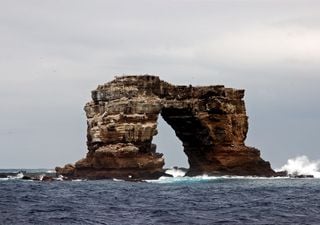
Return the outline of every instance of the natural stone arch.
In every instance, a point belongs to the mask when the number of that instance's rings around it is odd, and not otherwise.
[[[85,159],[80,160],[74,165],[69,164],[62,168],[57,168],[58,174],[75,177],[98,178],[107,178],[111,177],[124,178],[156,178],[163,174],[164,157],[156,151],[156,147],[152,142],[153,136],[157,134],[157,119],[160,114],[169,125],[175,130],[177,137],[181,140],[190,165],[189,175],[198,175],[203,173],[219,175],[231,174],[236,175],[263,175],[268,176],[275,175],[269,164],[260,158],[260,153],[257,149],[246,147],[244,143],[248,129],[247,117],[243,99],[244,91],[225,87],[221,85],[200,87],[184,86],[175,86],[161,80],[156,76],[145,75],[143,76],[123,76],[103,85],[98,86],[96,90],[92,91],[92,102],[87,103],[85,107],[88,127],[87,136],[88,153]]]
[[[208,131],[195,116],[190,109],[186,108],[177,108],[171,107],[169,108],[163,108],[161,114],[163,118],[174,130],[176,135],[182,143],[184,152],[187,156],[189,165],[191,169],[200,169],[205,161],[205,153],[210,149],[213,144],[213,140],[210,136]]]

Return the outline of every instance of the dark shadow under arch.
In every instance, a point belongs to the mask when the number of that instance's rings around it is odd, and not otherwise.
[[[158,133],[153,139],[153,143],[157,145],[157,152],[163,153],[164,154],[165,162],[165,167],[168,168],[176,166],[178,167],[182,167],[189,168],[188,158],[187,157],[183,150],[183,146],[181,140],[176,136],[175,132],[172,128],[162,117],[163,116],[159,116],[158,121],[157,120],[158,125],[157,127]]]
[[[188,162],[191,168],[196,168],[201,167],[205,159],[205,152],[209,150],[212,146],[213,142],[209,134],[208,129],[204,127],[201,123],[198,118],[196,118],[190,108],[184,108],[164,107],[161,112],[161,115],[166,122],[172,127],[176,135],[181,141],[183,145],[183,150],[188,158]]]

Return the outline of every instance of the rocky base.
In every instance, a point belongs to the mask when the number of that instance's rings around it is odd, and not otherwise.
[[[190,168],[186,175],[189,176],[195,176],[205,174],[213,176],[235,175],[238,176],[258,176],[269,177],[276,176],[276,172],[271,169],[270,163],[265,161],[260,158],[260,151],[254,148],[243,146],[238,148],[226,147],[220,147],[213,150],[212,152],[208,153],[206,157],[208,160],[203,162],[200,167],[194,168]]]
[[[92,92],[92,101],[86,104],[85,108],[87,119],[87,140],[88,152],[85,158],[80,160],[74,164],[68,164],[62,168],[56,167],[56,174],[75,178],[98,179],[110,178],[127,179],[156,179],[164,174],[163,170],[164,160],[162,154],[156,153],[156,147],[152,142],[153,136],[157,134],[157,121],[159,114],[173,128],[177,136],[183,144],[184,151],[188,158],[190,169],[187,175],[191,176],[203,174],[213,175],[276,176],[269,163],[261,159],[259,150],[244,145],[248,129],[248,119],[243,99],[245,91],[225,87],[221,85],[196,87],[190,86],[176,86],[161,80],[156,76],[144,75],[142,76],[127,76],[117,77],[112,81],[100,86]]]
[[[73,174],[66,174],[64,173],[63,168],[60,172],[58,168],[59,174],[62,174],[69,179],[85,179],[89,180],[108,179],[112,179],[131,180],[135,181],[138,180],[148,180],[157,179],[166,174],[162,171],[156,171],[158,170],[152,171],[148,170],[126,169],[116,169],[106,170],[100,169],[102,170],[88,169],[75,169]]]
[[[107,146],[103,146],[94,151],[89,152],[86,158],[83,158],[74,164],[76,165],[68,164],[62,168],[58,167],[56,168],[57,174],[73,178],[96,179],[107,179],[111,178],[124,179],[158,179],[159,177],[164,175],[163,168],[164,164],[164,160],[161,154],[153,152],[140,152],[139,149],[130,143],[126,144],[121,143],[119,144],[111,144]]]

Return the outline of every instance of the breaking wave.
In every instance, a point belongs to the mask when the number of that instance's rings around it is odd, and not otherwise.
[[[174,168],[167,169],[165,172],[165,173],[173,176],[174,177],[184,177],[187,171],[188,170],[182,169],[178,169],[180,168],[172,167]]]
[[[246,176],[209,176],[205,174],[198,176],[190,177],[185,175],[187,171],[185,168],[181,169],[174,167],[175,168],[167,169],[165,173],[173,176],[171,177],[167,176],[163,176],[161,177],[157,180],[146,180],[146,182],[155,183],[182,183],[201,182],[205,182],[215,180],[239,179],[286,179],[289,177],[266,177]]]
[[[247,176],[209,176],[205,174],[204,175],[191,177],[186,176],[184,177],[164,177],[166,176],[161,177],[157,180],[146,180],[146,182],[153,183],[185,183],[200,182],[204,182],[216,180],[237,180],[241,179],[250,180],[265,180],[284,179],[289,179],[289,177],[267,177]]]
[[[15,175],[9,175],[6,177],[4,177],[0,178],[0,182],[1,181],[11,180],[22,179],[24,175],[23,172],[19,172]]]
[[[19,172],[16,176],[8,176],[8,179],[22,179],[24,175],[23,172]]]
[[[147,182],[156,183],[165,183],[188,182],[194,182],[214,180],[223,179],[280,179],[293,178],[300,175],[311,175],[315,178],[320,178],[320,160],[310,160],[307,156],[304,155],[289,159],[288,159],[287,163],[275,171],[286,171],[290,177],[265,177],[247,176],[209,176],[205,174],[200,176],[191,177],[185,176],[188,169],[175,167],[167,169],[165,172],[167,174],[171,176],[163,176],[156,180],[146,180]],[[24,175],[24,171],[20,171],[13,175],[9,175],[6,177],[0,177],[0,181],[23,179]],[[61,181],[65,179],[61,176],[52,179],[54,180]],[[38,174],[38,180],[42,180],[45,174]],[[53,170],[46,170],[47,173],[53,173]],[[113,179],[113,181],[124,181],[119,179]],[[84,181],[86,180],[76,179],[75,181]],[[5,173],[9,172],[13,174],[13,172],[4,170]]]
[[[166,176],[161,177],[157,180],[147,180],[147,182],[154,183],[172,183],[183,182],[181,183],[190,182],[194,182],[205,181],[219,179],[222,177],[216,177],[212,176],[202,175],[203,176],[187,177],[189,176],[183,177],[164,177]]]
[[[315,161],[311,161],[307,156],[303,155],[304,156],[299,156],[295,158],[289,159],[288,160],[286,164],[279,169],[276,170],[279,171],[288,171],[286,172],[290,175],[296,176],[297,175],[313,175],[315,179],[316,178],[320,178],[320,162],[319,160]]]
[[[46,173],[42,171],[43,172],[33,169],[28,170],[30,171],[22,171],[6,169],[0,169],[0,181],[20,180],[29,181],[43,181],[45,177],[47,181],[48,180],[63,181],[64,179],[65,178],[61,175],[60,175],[57,177],[53,176],[52,173]],[[77,180],[76,180],[74,181],[79,181]]]

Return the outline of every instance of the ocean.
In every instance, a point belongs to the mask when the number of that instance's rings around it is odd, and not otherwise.
[[[20,175],[0,179],[0,224],[112,224],[130,225],[135,224],[320,224],[320,178],[306,178],[302,179],[286,178],[224,177],[210,177],[206,176],[162,178],[158,180],[142,182],[130,182],[118,180],[106,180],[88,181],[84,180],[66,181],[38,181],[22,180]],[[179,171],[174,171],[175,176],[179,176]],[[2,170],[2,172],[10,172],[10,170]]]

